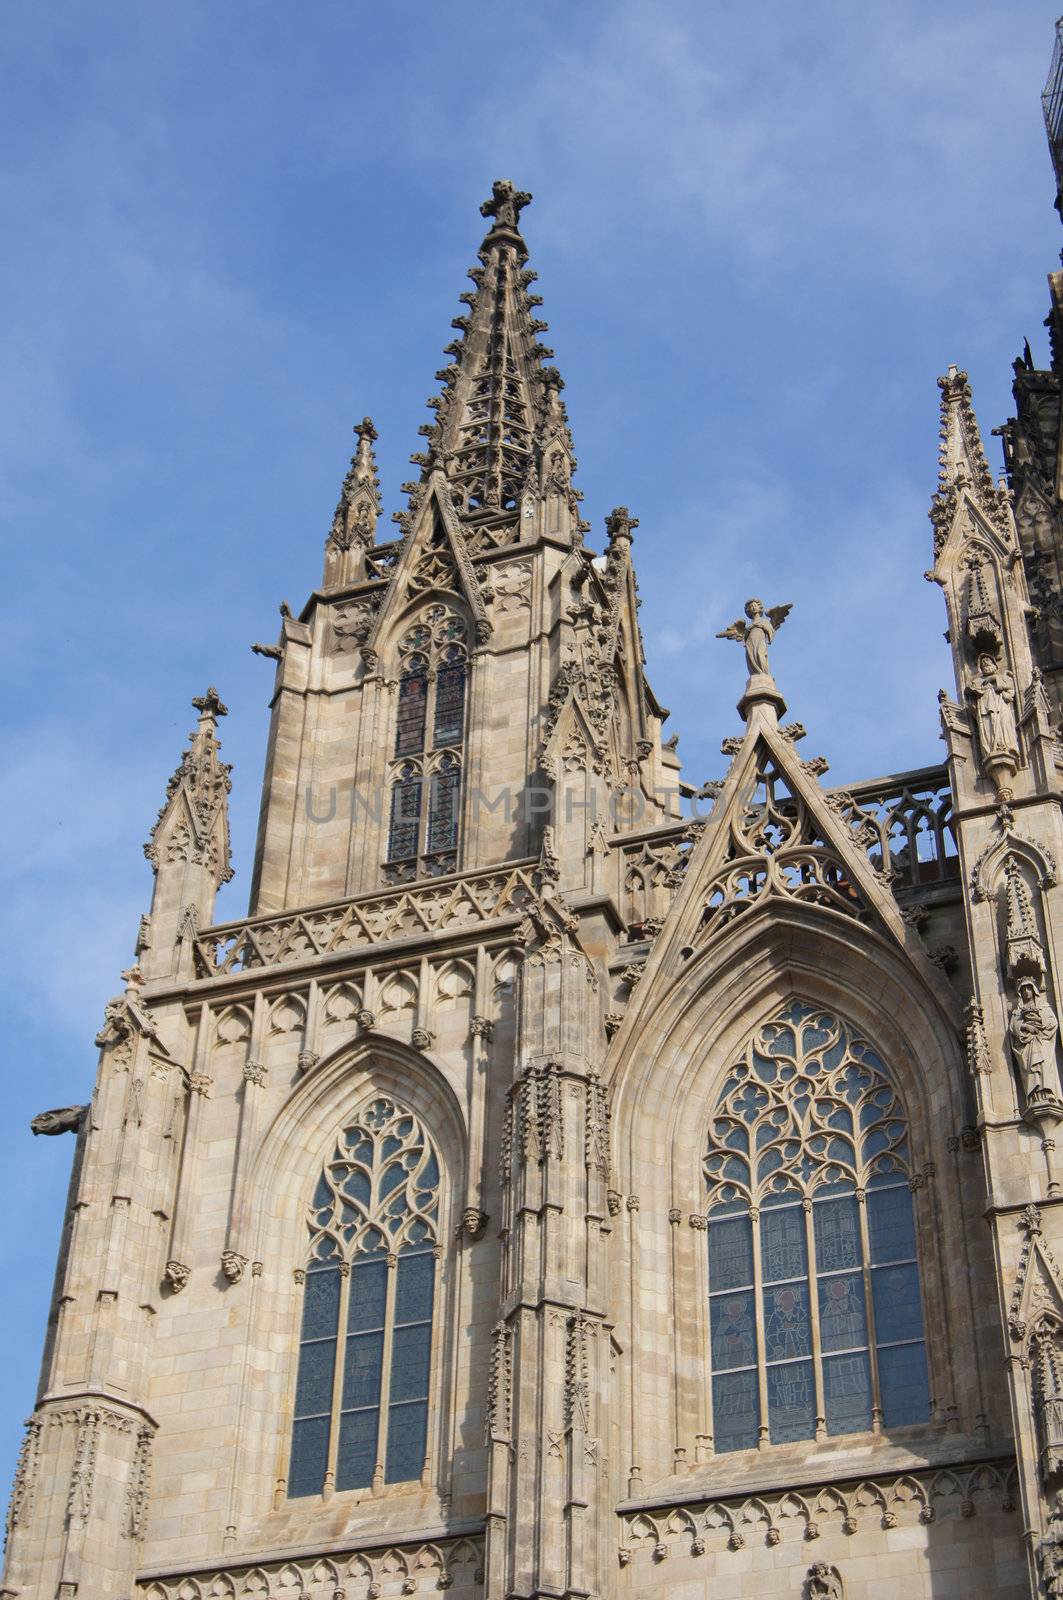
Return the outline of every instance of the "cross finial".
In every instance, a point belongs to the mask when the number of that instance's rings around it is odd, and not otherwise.
[[[493,182],[491,198],[480,206],[481,216],[494,218],[494,229],[511,229],[519,232],[519,216],[522,209],[530,203],[533,197],[530,193],[517,190],[509,180],[497,180]]]
[[[367,440],[371,443],[377,440],[378,434],[370,417],[366,415],[361,422],[354,425],[353,431],[357,436],[360,442]]]
[[[228,709],[222,702],[215,686],[209,686],[204,696],[193,698],[192,706],[202,714],[216,718],[228,715]]]

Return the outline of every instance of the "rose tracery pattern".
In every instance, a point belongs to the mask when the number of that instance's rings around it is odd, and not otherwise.
[[[309,1237],[288,1491],[294,1497],[423,1478],[427,1468],[428,1407],[435,1298],[440,1178],[438,1159],[419,1118],[390,1098],[378,1095],[342,1130],[320,1176],[307,1212]]]
[[[925,1421],[929,1403],[912,1197],[909,1139],[905,1112],[884,1063],[869,1042],[841,1018],[795,1001],[758,1029],[726,1077],[713,1117],[704,1168],[707,1191],[711,1363],[715,1441],[718,1452]]]

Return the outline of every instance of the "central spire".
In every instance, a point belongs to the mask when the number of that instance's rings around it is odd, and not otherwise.
[[[543,494],[544,453],[556,438],[561,449],[558,462],[550,457],[548,472],[564,474],[566,494],[578,499],[568,482],[572,469],[571,442],[560,394],[563,384],[556,369],[543,365],[554,353],[537,340],[548,325],[534,315],[542,299],[529,291],[538,274],[526,268],[528,250],[519,228],[520,214],[533,197],[502,179],[479,209],[492,223],[478,251],[479,265],[469,271],[476,289],[460,296],[469,310],[452,322],[459,335],[444,351],[453,362],[437,374],[444,392],[428,401],[436,419],[419,430],[428,440],[426,449],[410,458],[422,470],[420,482],[403,485],[411,497],[410,509],[396,519],[407,529],[434,470],[443,470],[457,515],[469,531],[481,530],[473,545],[507,544],[517,539],[522,504]]]

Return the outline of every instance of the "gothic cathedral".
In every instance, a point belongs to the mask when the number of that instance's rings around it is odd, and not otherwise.
[[[16,1471],[1,1596],[32,1600],[383,1600],[451,1591],[455,1600],[894,1600],[1063,1596],[1063,883],[1063,271],[1050,274],[1051,368],[1015,362],[1016,416],[1004,426],[1006,481],[990,471],[963,371],[940,378],[941,438],[929,578],[942,589],[956,685],[938,698],[946,762],[839,790],[802,748],[773,671],[773,641],[790,608],[751,600],[725,635],[740,700],[722,782],[688,785],[645,670],[632,554],[637,520],[622,506],[606,518],[604,555],[588,547],[560,376],[545,347],[520,216],[531,197],[500,181],[482,209],[488,223],[395,538],[383,533],[372,423],[364,419],[324,551],[322,584],[260,651],[276,668],[249,914],[218,924],[214,897],[231,872],[219,693],[208,688],[146,847],[155,886],[121,995],[107,1004],[91,1103],[41,1114],[34,1131],[77,1136],[39,1394]],[[1050,136],[1063,118],[1059,57],[1047,101]]]

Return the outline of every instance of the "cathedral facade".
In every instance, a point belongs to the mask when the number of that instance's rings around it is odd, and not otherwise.
[[[23,1600],[368,1600],[451,1591],[455,1600],[739,1600],[869,1600],[1063,1596],[1063,1121],[1058,1022],[1063,1004],[1063,749],[1063,272],[1050,275],[1052,368],[1016,362],[1016,416],[1003,428],[1007,481],[993,478],[962,371],[940,378],[941,444],[927,576],[942,589],[955,681],[938,699],[945,763],[833,789],[773,677],[772,643],[790,608],[751,601],[727,633],[740,697],[722,782],[688,785],[645,670],[632,554],[638,521],[622,506],[606,518],[604,554],[588,547],[560,378],[545,347],[520,216],[531,197],[500,181],[482,209],[488,222],[395,538],[384,533],[370,419],[364,419],[325,548],[322,584],[260,651],[276,672],[249,914],[218,924],[214,897],[230,872],[221,698],[209,688],[146,845],[155,883],[122,994],[107,1004],[92,1101],[36,1118],[35,1132],[75,1134],[76,1151],[39,1391],[16,1471],[1,1596]]]

